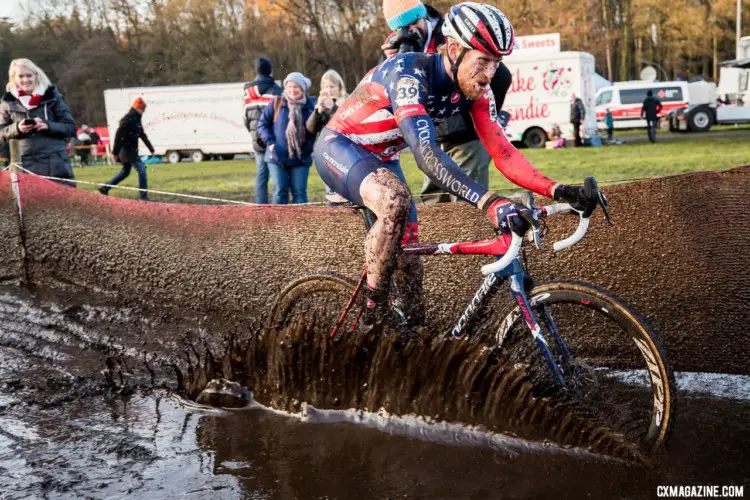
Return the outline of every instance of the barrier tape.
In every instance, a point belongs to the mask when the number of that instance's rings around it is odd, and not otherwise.
[[[37,174],[25,168],[18,164],[14,164],[3,168],[0,171],[4,171],[14,166],[23,171],[32,175],[42,178],[55,181],[72,182],[78,184],[83,184],[95,186],[150,193],[178,197],[200,200],[211,201],[248,206],[255,206],[260,204],[235,200],[171,192],[156,190],[135,188],[131,187],[98,183],[73,179],[60,178],[51,176],[46,176]],[[679,176],[686,175],[686,173],[675,173],[675,174],[618,179],[598,180],[599,184],[613,184],[674,177]],[[412,200],[416,202],[423,202],[424,198],[444,196],[447,193],[435,193],[416,196],[412,196]],[[330,206],[331,202],[308,202],[294,205],[315,206]],[[520,188],[504,188],[495,190],[495,192],[509,192],[514,193],[518,192]],[[574,184],[575,185],[582,185],[582,183]]]

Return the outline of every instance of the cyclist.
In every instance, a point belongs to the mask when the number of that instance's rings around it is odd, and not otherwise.
[[[394,55],[369,72],[333,117],[316,142],[314,153],[316,166],[324,182],[340,195],[373,211],[378,218],[364,240],[367,271],[366,306],[361,321],[368,326],[386,320],[390,279],[396,270],[399,287],[409,298],[405,303],[412,306],[406,313],[410,326],[420,325],[424,318],[421,296],[422,266],[418,257],[399,255],[400,242],[407,244],[419,241],[416,209],[397,160],[401,149],[410,148],[420,169],[442,189],[485,211],[492,224],[502,231],[525,230],[521,215],[528,217],[522,207],[483,188],[464,173],[437,144],[435,126],[450,116],[468,110],[480,139],[494,160],[496,167],[511,181],[538,194],[571,203],[577,208],[590,210],[595,201],[587,199],[582,188],[558,184],[543,175],[510,144],[498,119],[498,112],[489,84],[503,57],[510,54],[514,45],[514,31],[510,22],[499,9],[485,4],[466,2],[453,7],[447,15],[442,29],[447,41],[438,54],[410,53]]]

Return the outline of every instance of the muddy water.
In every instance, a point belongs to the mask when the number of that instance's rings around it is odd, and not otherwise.
[[[194,409],[176,397],[175,373],[167,364],[149,363],[138,346],[124,345],[132,328],[149,328],[134,318],[135,311],[91,303],[73,308],[11,287],[0,287],[0,498],[354,498],[653,498],[658,484],[750,484],[750,454],[745,443],[749,442],[750,402],[681,393],[679,417],[668,449],[653,467],[633,466],[573,449],[482,432],[459,426],[424,425],[417,419],[349,412],[331,412],[307,408],[303,416],[282,414],[268,409],[225,411]]]

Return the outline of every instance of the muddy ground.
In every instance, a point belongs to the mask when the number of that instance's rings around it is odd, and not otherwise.
[[[354,498],[654,498],[657,484],[748,484],[750,477],[749,429],[750,402],[737,396],[722,399],[692,392],[679,393],[679,417],[667,449],[651,464],[635,465],[520,434],[519,430],[503,433],[480,432],[466,425],[424,425],[420,419],[344,411],[328,412],[299,405],[300,414],[292,416],[261,408],[227,411],[197,409],[177,396],[189,394],[207,365],[220,372],[225,368],[218,358],[210,362],[200,348],[188,356],[163,339],[164,319],[145,316],[141,310],[109,306],[106,300],[85,296],[70,297],[71,290],[25,289],[5,285],[0,288],[0,498]]]

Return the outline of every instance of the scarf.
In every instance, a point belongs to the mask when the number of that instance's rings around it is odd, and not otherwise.
[[[20,103],[28,110],[35,108],[40,104],[47,89],[46,86],[38,85],[31,94],[28,94],[22,90],[14,86],[11,90],[11,94],[15,96]]]
[[[288,155],[289,159],[296,157],[302,159],[302,146],[305,141],[307,131],[302,116],[302,107],[307,103],[307,98],[304,94],[301,99],[295,101],[288,96],[284,91],[284,96],[287,101],[289,112],[289,116],[288,125],[286,131],[286,136],[288,148]]]

